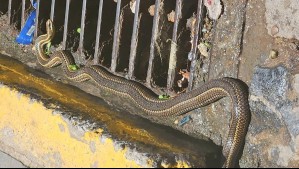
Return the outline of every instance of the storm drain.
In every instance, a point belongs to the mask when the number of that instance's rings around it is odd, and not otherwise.
[[[113,73],[129,79],[141,82],[151,88],[161,89],[170,93],[171,91],[180,92],[192,88],[195,63],[201,56],[198,51],[199,44],[202,40],[202,26],[206,18],[206,14],[202,0],[90,0],[36,0],[37,5],[36,7],[35,37],[45,33],[45,23],[48,18],[53,19],[56,29],[56,35],[51,44],[56,48],[65,50],[71,50],[74,54],[76,62],[81,65],[92,64],[99,64],[106,67]],[[2,14],[8,15],[8,23],[13,27],[21,30],[25,24],[26,19],[32,10],[35,10],[31,4],[31,0],[1,0],[0,10]]]

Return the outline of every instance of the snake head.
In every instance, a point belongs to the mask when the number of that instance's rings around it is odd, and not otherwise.
[[[55,33],[55,28],[52,20],[50,19],[48,19],[46,23],[46,26],[47,34],[52,36],[53,37]]]

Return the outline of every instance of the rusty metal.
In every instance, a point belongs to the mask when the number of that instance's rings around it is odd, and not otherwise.
[[[62,45],[63,50],[67,49],[66,48],[67,35],[68,31],[68,27],[69,13],[70,1],[72,0],[67,0],[66,3],[65,17],[64,24],[63,40]]]
[[[128,78],[131,79],[132,79],[134,75],[134,71],[135,65],[136,54],[138,39],[138,31],[140,22],[139,15],[140,4],[140,0],[136,0],[135,3],[136,3],[135,8],[135,12],[133,30],[131,42],[130,55],[129,63]]]
[[[104,0],[100,0],[99,4],[98,15],[97,27],[96,40],[95,48],[94,59],[94,64],[99,64],[99,47],[100,37],[101,29],[102,17],[103,1]]]
[[[173,88],[174,84],[175,77],[176,73],[177,61],[177,51],[178,31],[178,27],[180,20],[182,16],[182,0],[177,0],[176,3],[175,16],[174,21],[173,34],[171,43],[171,47],[169,65],[168,72],[167,85],[167,89],[170,90]]]
[[[25,24],[25,14],[26,0],[22,0],[22,7],[21,20],[21,27],[22,29]]]
[[[50,18],[53,22],[54,21],[55,7],[55,2],[57,1],[53,0],[51,2],[51,9]]]
[[[111,71],[114,72],[116,71],[117,62],[119,53],[119,48],[120,38],[119,40],[120,34],[120,18],[121,2],[123,1],[119,0],[117,2],[116,18],[115,21],[114,33],[113,44],[112,56],[111,67]]]
[[[155,10],[153,22],[152,35],[150,47],[150,55],[148,68],[147,72],[146,83],[149,87],[151,85],[153,69],[153,63],[155,55],[155,48],[157,36],[159,25],[159,21],[160,17],[159,12],[160,14],[160,8],[161,0],[156,0],[155,3]]]
[[[40,0],[35,1],[37,2],[36,13],[35,26],[35,30],[34,37],[37,37],[38,33],[38,29],[39,19],[40,5]]]
[[[123,75],[130,79],[135,79],[136,65],[141,63],[136,63],[136,61],[145,56],[137,55],[139,52],[143,54],[148,52],[149,56],[148,65],[146,73],[145,82],[148,87],[151,87],[152,82],[156,83],[153,77],[154,72],[159,68],[154,66],[154,61],[157,54],[158,47],[157,41],[162,24],[166,24],[163,20],[166,14],[162,12],[165,5],[168,1],[160,0],[154,0],[155,9],[152,20],[151,31],[151,36],[143,36],[140,27],[143,26],[144,6],[154,4],[152,3],[145,3],[145,1],[139,0],[135,0],[134,4],[135,8],[133,12],[134,16],[130,46],[130,52],[128,68],[128,73]],[[175,87],[175,81],[178,69],[177,65],[182,65],[182,63],[178,62],[177,55],[180,49],[178,45],[181,32],[181,28],[183,23],[182,18],[183,6],[191,1],[175,0],[175,7],[174,23],[166,23],[169,24],[173,24],[171,43],[169,57],[169,63],[167,72],[167,81],[166,86],[169,92]],[[116,4],[116,8],[111,8],[111,12],[115,12],[113,39],[112,47],[111,60],[110,70],[115,74],[119,65],[118,60],[122,53],[124,47],[119,43],[123,40],[121,34],[127,30],[122,30],[123,23],[129,23],[124,18],[126,14],[124,8],[127,4],[127,1],[118,0]],[[189,53],[190,65],[190,75],[189,79],[188,90],[192,89],[195,63],[198,58],[198,51],[197,47],[200,34],[200,29],[202,14],[202,8],[203,4],[202,0],[198,0],[197,9],[192,12],[197,13],[195,23],[191,32],[191,48]],[[95,34],[94,51],[92,54],[94,56],[93,63],[95,64],[99,64],[101,59],[107,59],[100,51],[100,43],[105,29],[103,23],[103,17],[110,17],[108,16],[104,16],[106,1],[100,0],[97,2],[92,2],[97,4],[96,9],[98,12],[96,20],[96,28],[94,27]],[[56,0],[51,0],[50,20],[55,20],[57,10],[64,8],[65,17],[64,15],[63,29],[61,43],[63,50],[67,49],[67,44],[69,33],[76,30],[69,30],[70,14],[71,3],[74,1],[66,0],[66,7],[60,7],[56,5]],[[89,9],[87,9],[87,0],[82,0],[82,6],[80,28],[80,34],[79,45],[77,51],[79,55],[78,60],[81,63],[85,63],[83,59],[84,46],[87,36],[86,37],[85,26],[89,19],[85,17]],[[8,0],[8,5],[7,12],[9,25],[16,21],[12,18],[16,15],[15,6],[15,1],[17,6],[21,4],[21,26],[24,27],[26,16],[26,0],[19,1],[14,0]],[[41,19],[48,19],[46,18],[39,18],[45,16],[40,16],[41,0],[37,0],[37,6],[36,27],[34,35],[37,37]],[[141,46],[142,42],[138,42],[140,37],[147,37],[147,43],[150,43],[149,49],[145,49]],[[171,3],[174,5],[174,3],[169,1]]]
[[[86,12],[86,8],[87,0],[83,0],[83,4],[81,18],[80,38],[79,43],[79,49],[78,47],[79,54],[81,57],[79,58],[82,58],[83,50],[84,46],[83,48],[83,43],[85,30],[85,26]]]
[[[8,7],[8,24],[12,24],[11,23],[12,9],[11,11],[12,7],[12,0],[9,0]]]
[[[194,26],[193,24],[193,29],[191,33],[192,41],[192,45],[191,50],[189,53],[188,58],[191,62],[190,69],[190,74],[189,78],[188,91],[191,91],[193,86],[193,82],[195,69],[196,61],[198,57],[197,49],[199,36],[200,30],[200,24],[202,20],[202,12],[203,0],[199,0],[198,2],[197,11],[196,20]]]

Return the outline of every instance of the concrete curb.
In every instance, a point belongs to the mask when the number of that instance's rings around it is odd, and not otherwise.
[[[175,132],[170,132],[162,127],[157,127],[149,122],[136,123],[132,117],[125,117],[124,112],[114,112],[105,105],[95,105],[93,100],[83,92],[78,92],[73,88],[68,88],[67,85],[52,81],[48,78],[37,75],[27,67],[12,59],[1,55],[0,60],[0,80],[3,84],[0,85],[0,120],[0,150],[16,158],[29,167],[123,167],[127,168],[146,167],[209,167],[208,161],[213,161],[211,165],[218,165],[217,158],[217,151],[211,150],[211,145],[198,140],[189,138]]]

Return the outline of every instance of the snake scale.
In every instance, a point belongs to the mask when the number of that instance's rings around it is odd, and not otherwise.
[[[248,90],[246,85],[238,79],[228,78],[224,78],[213,80],[204,84],[202,87],[195,89],[190,92],[183,93],[173,98],[162,100],[158,98],[156,94],[144,86],[137,82],[128,80],[124,78],[114,75],[99,65],[85,66],[76,70],[73,70],[69,67],[76,64],[73,57],[70,52],[62,50],[49,55],[45,54],[44,49],[45,45],[53,39],[55,32],[55,28],[52,21],[48,20],[46,23],[47,34],[42,35],[37,38],[35,42],[35,46],[37,51],[37,58],[39,63],[44,67],[50,68],[55,66],[62,65],[64,71],[68,79],[69,79],[79,82],[90,80],[94,81],[99,88],[105,89],[132,100],[137,105],[147,113],[154,116],[165,116],[163,117],[178,115],[182,114],[197,108],[205,106],[227,96],[231,98],[233,109],[232,109],[228,135],[225,143],[223,147],[223,154],[226,160],[223,167],[236,167],[243,149],[242,148],[245,142],[245,138],[250,120],[250,109],[248,101]]]

